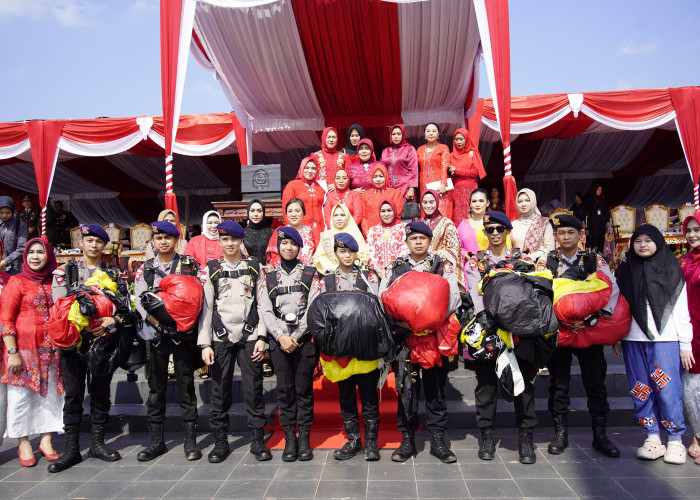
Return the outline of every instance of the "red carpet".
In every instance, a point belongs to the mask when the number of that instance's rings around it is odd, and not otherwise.
[[[314,381],[314,423],[311,429],[310,446],[316,449],[333,449],[340,448],[347,440],[342,424],[338,399],[339,395],[337,385],[322,376]],[[380,393],[380,429],[378,443],[379,448],[395,448],[401,443],[401,433],[396,429],[398,396],[395,391],[394,373],[390,373],[385,384]],[[275,416],[274,433],[267,444],[272,449],[284,449],[284,434],[279,423],[279,413]],[[361,408],[358,394],[358,410]],[[364,437],[364,425],[360,425]]]

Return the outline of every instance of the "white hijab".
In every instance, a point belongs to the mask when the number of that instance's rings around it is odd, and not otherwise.
[[[207,221],[209,216],[213,215],[217,217],[220,224],[221,220],[221,217],[217,211],[212,210],[207,212],[203,215],[202,224],[202,233],[207,239],[212,240],[219,240],[219,235],[218,230],[214,236],[208,233],[207,226]]]
[[[529,198],[532,205],[531,211],[526,214],[519,214],[519,219],[534,219],[537,217],[541,217],[541,214],[537,206],[537,199],[536,195],[532,189],[524,188],[519,190],[516,197],[516,204],[518,199],[521,194],[526,194]]]

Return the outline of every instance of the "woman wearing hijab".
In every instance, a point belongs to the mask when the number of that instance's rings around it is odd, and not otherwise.
[[[359,124],[352,124],[348,130],[346,136],[346,146],[340,151],[347,156],[345,164],[346,165],[359,161],[358,150],[357,150],[359,141],[365,137],[363,129]]]
[[[311,265],[313,256],[319,237],[318,232],[311,227],[303,223],[303,219],[306,213],[305,203],[300,199],[294,198],[285,203],[285,223],[289,226],[294,228],[300,234],[303,241],[303,247],[299,248],[298,259],[303,263],[307,265]],[[274,231],[268,243],[266,254],[267,263],[273,267],[278,265],[280,261],[279,251],[277,245],[278,238]]]
[[[487,208],[487,212],[492,211],[506,212],[505,203],[501,198],[500,191],[498,187],[492,187],[490,191],[490,200]]]
[[[269,240],[274,232],[274,230],[265,218],[265,205],[263,201],[256,199],[249,202],[247,209],[248,222],[244,229],[245,237],[245,248],[248,256],[256,259],[264,265],[266,261],[265,253],[268,245]]]
[[[586,242],[587,247],[602,254],[605,244],[605,235],[606,231],[610,226],[610,219],[611,215],[605,198],[602,193],[602,187],[598,184],[594,184],[589,192],[590,194],[585,202],[586,208],[586,227],[589,232]]]
[[[285,207],[289,200],[296,198],[304,201],[305,213],[302,223],[320,232],[323,228],[323,206],[325,191],[317,181],[318,169],[312,157],[306,157],[301,163],[296,179],[289,182],[284,189],[282,196],[282,205]],[[328,180],[329,183],[333,182],[335,175],[334,171],[334,176]]]
[[[52,291],[52,274],[57,266],[53,251],[47,241],[36,238],[29,241],[23,255],[23,273],[12,277],[2,293],[0,308],[0,321],[4,350],[0,382],[7,385],[7,427],[4,437],[17,438],[19,443],[18,454],[21,466],[30,467],[37,464],[28,436],[41,434],[39,450],[50,462],[59,457],[52,445],[52,433],[61,431],[63,427],[62,415],[64,400],[64,389],[58,351],[51,345],[47,326],[50,309],[53,304]]]
[[[170,222],[177,227],[178,225],[177,217],[174,211],[170,209],[165,209],[159,213],[157,220]],[[145,261],[153,258],[157,255],[157,251],[154,246],[153,240],[150,239],[146,247],[145,256]],[[187,241],[183,235],[178,241],[175,250],[178,254],[183,254],[187,246]]]
[[[400,219],[403,208],[403,196],[400,190],[389,187],[387,183],[388,174],[386,169],[382,164],[377,164],[372,171],[372,188],[367,190],[362,194],[363,204],[363,213],[362,230],[366,235],[370,228],[380,222],[379,211],[380,204],[386,199],[393,200],[396,217]]]
[[[332,213],[330,229],[321,233],[318,247],[313,256],[313,263],[320,272],[324,274],[334,271],[338,266],[338,261],[335,253],[334,244],[334,236],[338,233],[348,233],[357,241],[359,248],[357,255],[359,261],[366,264],[368,257],[367,246],[364,239],[347,206],[338,203],[334,208]]]
[[[457,277],[459,287],[464,291],[464,271],[460,256],[461,252],[460,247],[460,242],[456,226],[450,219],[442,215],[439,210],[440,200],[439,194],[433,190],[426,190],[421,197],[421,207],[425,215],[421,220],[427,224],[433,233],[433,237],[431,241],[429,252],[438,254],[444,260],[450,261],[454,266]]]
[[[405,128],[400,124],[396,124],[391,128],[390,135],[390,146],[382,151],[381,161],[385,166],[389,175],[388,184],[391,188],[398,189],[407,201],[415,201],[419,182],[418,160],[415,148],[407,142]]]
[[[368,139],[362,139],[358,145],[358,160],[348,165],[348,174],[351,180],[351,188],[361,194],[366,190],[372,188],[372,183],[371,174],[376,165],[384,165],[374,159],[374,147],[372,141]]]
[[[369,255],[368,264],[383,278],[387,270],[397,258],[408,254],[408,248],[406,244],[406,225],[399,217],[394,199],[383,199],[379,208],[379,223],[371,227],[367,234],[367,244]]]
[[[682,375],[683,391],[683,402],[686,416],[689,422],[693,436],[692,444],[688,449],[688,454],[693,457],[696,464],[700,465],[700,212],[686,218],[683,223],[683,231],[691,250],[680,258],[680,264],[685,278],[690,318],[693,332],[691,346],[693,362],[689,369],[684,370]]]
[[[634,410],[635,419],[647,434],[643,446],[637,449],[637,457],[646,460],[655,460],[662,457],[666,463],[679,464],[686,463],[686,450],[681,440],[685,427],[682,400],[681,370],[690,369],[694,363],[691,343],[693,335],[688,308],[688,300],[683,272],[673,252],[666,244],[660,231],[652,225],[644,224],[637,228],[630,239],[631,250],[626,253],[626,258],[616,271],[616,279],[621,293],[628,301],[632,315],[631,330],[621,343],[614,345],[615,356],[623,354]],[[668,433],[668,442],[665,447],[661,441],[660,430]]]
[[[331,214],[335,206],[339,204],[345,205],[350,212],[358,228],[362,221],[362,197],[360,192],[350,189],[350,178],[347,170],[341,169],[337,169],[334,183],[335,190],[326,194],[326,198],[323,207],[323,216],[326,229],[331,227]]]
[[[224,253],[218,242],[219,234],[217,226],[221,221],[221,217],[217,211],[212,210],[205,213],[202,220],[202,234],[191,239],[186,248],[184,254],[192,256],[199,264],[200,269],[204,269],[209,260],[220,259]]]
[[[0,239],[6,251],[7,255],[0,255],[0,271],[4,271],[11,275],[19,274],[22,270],[22,263],[21,259],[26,245],[28,232],[27,225],[16,216],[14,200],[8,196],[0,196]]]
[[[451,219],[453,207],[452,191],[447,191],[448,168],[450,163],[450,152],[447,146],[438,142],[439,134],[439,128],[437,124],[430,122],[424,128],[424,136],[426,143],[418,148],[417,153],[420,176],[420,191],[424,192],[429,189],[427,185],[434,182],[440,182],[439,186],[436,190],[440,197],[439,209],[441,214],[446,217]]]
[[[477,179],[482,178],[486,175],[478,148],[474,143],[468,131],[462,127],[455,131],[453,142],[453,151],[451,155],[448,171],[452,176],[454,187],[452,195],[454,204],[453,208],[452,219],[456,226],[469,217],[469,202],[472,191],[478,187]]]
[[[517,208],[520,217],[512,222],[513,229],[510,234],[511,241],[514,248],[520,248],[522,252],[528,255],[534,263],[542,259],[546,260],[548,253],[556,248],[552,226],[549,222],[549,218],[542,216],[537,206],[537,200],[534,191],[524,188],[519,191],[516,198]]]
[[[332,127],[326,127],[322,134],[322,149],[312,154],[311,157],[316,165],[318,170],[317,177],[318,183],[329,191],[335,189],[331,181],[334,179],[336,170],[345,167],[347,158],[345,154],[337,150],[338,138],[337,130]]]

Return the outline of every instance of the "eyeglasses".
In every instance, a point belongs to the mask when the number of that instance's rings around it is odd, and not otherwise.
[[[507,230],[506,226],[500,225],[498,226],[489,226],[484,228],[485,232],[490,235],[494,233],[495,232],[498,234],[503,234]]]

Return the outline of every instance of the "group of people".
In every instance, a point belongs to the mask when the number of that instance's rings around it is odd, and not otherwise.
[[[578,357],[591,416],[594,448],[610,458],[621,454],[606,434],[607,395],[604,344],[624,356],[635,416],[647,437],[637,452],[638,458],[684,464],[687,452],[700,465],[700,366],[700,215],[687,218],[683,227],[691,249],[679,263],[655,226],[642,225],[633,233],[627,257],[614,275],[601,255],[579,249],[585,231],[579,218],[564,213],[551,220],[540,213],[535,192],[524,188],[517,193],[518,218],[511,221],[488,192],[476,186],[484,168],[467,130],[455,131],[453,152],[437,142],[439,127],[429,123],[425,128],[426,144],[417,150],[408,144],[401,124],[390,128],[391,144],[376,161],[372,145],[358,125],[350,128],[347,147],[339,151],[337,130],[325,129],[322,149],[302,161],[297,178],[286,185],[283,195],[285,225],[275,228],[266,217],[264,201],[250,201],[244,226],[212,211],[203,215],[202,235],[184,242],[175,212],[164,210],[152,224],[147,260],[135,275],[135,307],[116,307],[112,315],[94,317],[83,329],[75,345],[58,347],[51,331],[56,317],[54,303],[89,288],[95,294],[114,284],[114,304],[132,303],[123,276],[116,268],[100,260],[110,236],[98,225],[81,225],[82,257],[58,268],[51,248],[43,239],[30,238],[22,252],[23,270],[13,277],[0,273],[0,323],[5,347],[0,381],[6,388],[6,437],[19,439],[19,461],[26,467],[36,463],[28,436],[41,434],[39,449],[49,462],[49,472],[60,472],[80,462],[79,431],[86,384],[91,396],[91,432],[89,456],[107,461],[120,460],[119,452],[106,446],[103,432],[109,417],[111,372],[97,369],[90,352],[96,340],[136,334],[148,343],[148,415],[150,443],[138,453],[138,461],[151,461],[167,451],[164,436],[168,360],[172,356],[184,431],[184,450],[187,460],[200,460],[194,372],[202,366],[211,367],[212,391],[210,420],[215,442],[207,460],[222,463],[231,452],[228,436],[234,366],[239,365],[251,442],[250,451],[260,462],[273,457],[264,440],[263,360],[268,353],[276,374],[280,424],[285,434],[284,462],[313,460],[310,436],[314,420],[313,380],[320,358],[324,368],[335,362],[341,416],[348,440],[333,456],[342,461],[363,452],[366,460],[378,460],[379,392],[390,366],[397,375],[399,445],[390,458],[401,463],[416,455],[417,395],[423,391],[431,454],[446,464],[457,460],[445,438],[447,412],[444,391],[453,358],[439,353],[426,365],[414,347],[437,331],[415,331],[407,318],[386,314],[396,347],[385,358],[370,360],[319,351],[310,331],[320,328],[308,310],[329,294],[361,292],[382,303],[394,285],[416,291],[429,272],[444,289],[445,328],[458,319],[464,356],[477,376],[475,400],[480,439],[478,457],[493,460],[497,441],[494,426],[499,390],[514,400],[519,435],[518,448],[521,463],[536,463],[532,429],[537,425],[533,384],[539,370],[547,366],[550,374],[549,410],[554,420],[554,435],[547,452],[561,455],[569,445],[567,420],[572,355]],[[594,315],[562,324],[538,335],[504,331],[486,290],[504,271],[520,271],[531,278],[557,278],[596,279],[609,294]],[[178,298],[196,306],[196,321],[185,321],[161,293],[173,277],[198,278],[196,288]],[[630,319],[626,330],[612,342],[605,332],[589,335],[596,326],[619,317],[626,306]],[[66,435],[66,449],[59,455],[51,444],[51,435],[62,428]],[[692,446],[684,448],[685,416],[693,432]],[[359,391],[365,430],[363,444],[357,400]],[[456,337],[445,348],[457,350]]]

